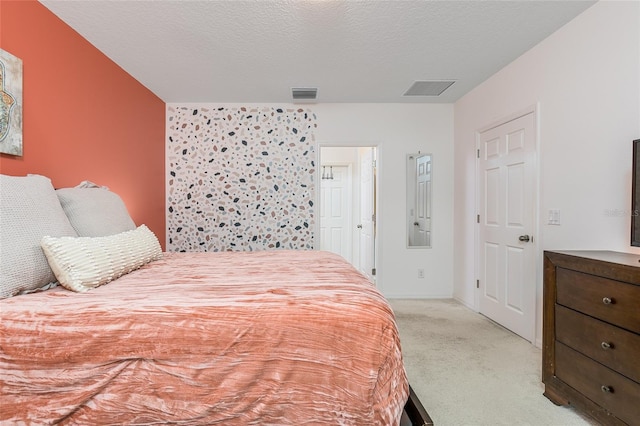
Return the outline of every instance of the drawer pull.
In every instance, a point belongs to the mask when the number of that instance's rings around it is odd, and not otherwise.
[[[602,349],[606,349],[605,350],[613,348],[612,347],[612,345],[610,343],[603,341],[601,344]]]
[[[613,389],[609,386],[603,385],[601,387],[602,392],[607,393],[613,393]]]
[[[608,297],[604,297],[602,300],[603,304],[608,305],[613,303],[613,300],[612,299]]]

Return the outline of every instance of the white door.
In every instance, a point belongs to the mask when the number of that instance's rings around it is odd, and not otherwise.
[[[360,222],[358,226],[360,230],[360,271],[375,281],[375,195],[375,148],[361,149],[360,164]]]
[[[535,333],[535,309],[536,303],[535,280],[535,246],[532,237],[534,233],[535,185],[535,125],[534,112],[527,114],[480,133],[478,154],[479,218],[478,262],[479,266],[479,311],[483,314],[528,340],[533,341]]]
[[[323,166],[324,172],[322,173],[321,186],[320,219],[320,240],[321,250],[330,251],[340,255],[348,261],[352,262],[351,233],[351,185],[348,166]]]

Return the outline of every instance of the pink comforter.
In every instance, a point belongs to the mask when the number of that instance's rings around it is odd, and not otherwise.
[[[314,251],[274,251],[246,253],[166,253],[163,258],[88,293],[74,293],[62,288],[0,300],[0,422],[14,424],[100,424],[271,425],[300,424],[397,425],[409,391],[394,316],[383,296],[360,274],[337,255]]]

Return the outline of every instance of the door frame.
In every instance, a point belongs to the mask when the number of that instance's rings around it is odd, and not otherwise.
[[[374,205],[376,213],[376,220],[374,236],[374,266],[376,269],[375,285],[381,291],[383,287],[382,258],[380,247],[380,238],[382,226],[382,219],[380,214],[381,184],[382,143],[378,142],[356,141],[317,141],[316,146],[317,157],[315,179],[316,190],[314,197],[314,205],[319,213],[321,198],[319,189],[321,182],[321,173],[320,169],[322,161],[321,154],[322,148],[335,148],[339,147],[350,148],[376,148],[376,159],[375,178],[377,183],[374,189]],[[320,237],[320,225],[319,214],[317,214],[314,223],[314,236],[319,239]],[[320,244],[314,244],[314,250],[319,250]]]
[[[536,103],[494,121],[475,130],[475,177],[476,181],[475,192],[475,207],[476,215],[480,214],[479,210],[481,193],[481,177],[480,162],[477,153],[480,148],[480,139],[482,133],[511,121],[532,113],[534,121],[534,154],[533,158],[534,184],[535,191],[533,202],[533,228],[532,233],[535,243],[535,248],[533,258],[535,275],[534,279],[535,289],[535,305],[533,331],[534,339],[532,343],[537,347],[542,347],[542,252],[543,242],[540,235],[540,181],[541,170],[540,165],[540,104]],[[474,225],[474,275],[477,281],[480,277],[480,225],[476,220]],[[479,313],[480,301],[480,289],[475,284],[474,299],[475,311]]]

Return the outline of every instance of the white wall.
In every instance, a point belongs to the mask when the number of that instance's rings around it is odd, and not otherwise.
[[[317,116],[316,142],[322,146],[378,146],[379,194],[379,217],[378,285],[387,298],[402,298],[452,297],[453,245],[453,104],[318,104],[308,106]],[[433,153],[433,249],[406,249],[405,197],[406,154],[418,152]],[[417,279],[418,268],[425,269],[426,279]]]
[[[542,251],[548,249],[604,249],[640,253],[630,247],[631,175],[631,141],[640,137],[640,2],[600,1],[462,98],[454,104],[455,134],[454,259],[454,297],[471,307],[476,308],[474,232],[475,228],[475,132],[484,126],[532,105],[539,106],[539,151],[538,260],[537,293],[539,314],[541,309],[542,283]],[[548,209],[561,209],[561,226],[546,225]]]

